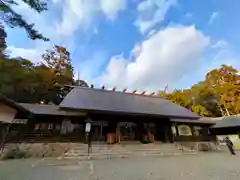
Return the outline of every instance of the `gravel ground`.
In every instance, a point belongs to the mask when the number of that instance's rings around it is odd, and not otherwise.
[[[43,159],[39,160],[37,159],[4,161],[0,162],[0,180],[79,180],[89,180],[87,179],[96,180],[133,180],[240,180],[240,168],[239,164],[240,160],[240,153],[233,157],[227,153],[204,153],[206,154],[192,155],[186,155],[170,157],[146,157],[128,158],[120,159],[79,161],[69,160]]]

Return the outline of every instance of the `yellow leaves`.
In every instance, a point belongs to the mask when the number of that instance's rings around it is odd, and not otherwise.
[[[180,90],[175,90],[171,93],[160,92],[159,94],[160,96],[189,109],[201,116],[217,116],[227,114],[240,114],[240,76],[237,70],[230,66],[223,65],[218,69],[214,69],[207,73],[205,77],[205,80],[194,85],[190,89]]]
[[[193,105],[191,106],[191,110],[197,114],[199,114],[201,116],[205,116],[209,115],[209,114],[204,106],[200,105],[195,105],[197,106]]]

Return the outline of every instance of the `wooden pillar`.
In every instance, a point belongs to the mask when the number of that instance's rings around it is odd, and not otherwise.
[[[116,130],[117,124],[114,122],[109,122],[108,125],[108,130],[109,128],[107,135],[107,140],[108,144],[112,144],[116,143]]]
[[[189,125],[191,130],[192,136],[195,136],[196,135],[195,130],[193,125]]]
[[[172,137],[172,142],[175,142],[175,139],[177,135],[177,129],[176,124],[172,124],[170,125],[171,129]]]
[[[116,124],[116,142],[119,143],[120,143],[121,139],[120,125],[120,124],[118,121]]]
[[[164,129],[165,138],[165,142],[168,142],[169,141],[168,134],[168,130],[166,125]]]
[[[176,135],[179,136],[179,133],[178,124],[175,124],[176,131]]]

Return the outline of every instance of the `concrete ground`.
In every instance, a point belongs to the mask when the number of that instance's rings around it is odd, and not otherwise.
[[[129,180],[239,180],[240,176],[240,151],[236,156],[232,156],[227,153],[204,153],[196,155],[185,155],[169,157],[140,157],[117,159],[104,159],[84,161],[70,160],[42,159],[14,160],[4,161],[0,161],[0,180],[76,180]]]

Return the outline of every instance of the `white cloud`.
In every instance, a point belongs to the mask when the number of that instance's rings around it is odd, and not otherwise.
[[[50,38],[51,42],[46,43],[37,41],[33,42],[32,48],[28,49],[17,47],[10,45],[12,51],[11,56],[22,56],[29,59],[33,60],[35,62],[40,60],[36,57],[40,57],[39,55],[35,56],[34,54],[42,54],[44,50],[50,48],[54,44],[62,45],[68,48],[70,51],[74,49],[79,46],[74,43],[75,35],[78,31],[78,37],[81,37],[81,34],[87,36],[98,33],[97,22],[99,13],[103,14],[108,18],[115,18],[118,12],[125,9],[127,5],[126,0],[85,0],[52,0],[54,6],[49,6],[49,10],[40,14],[33,10],[28,5],[21,1],[20,0],[18,6],[13,6],[14,10],[15,10],[25,18],[29,23],[33,23],[35,24],[34,28],[38,30],[45,36]],[[82,33],[83,31],[87,34]]]
[[[219,18],[219,13],[217,12],[213,12],[211,15],[210,20],[209,18],[208,24],[210,25],[215,21],[218,16]]]
[[[85,79],[92,80],[91,78],[95,77],[104,64],[107,60],[106,55],[106,53],[102,51],[100,53],[100,51],[98,52],[94,52],[90,58],[86,60],[82,60],[84,61],[80,64],[79,63],[79,67],[75,66],[75,70],[80,73],[80,76]]]
[[[164,20],[165,17],[169,9],[177,4],[177,0],[145,0],[140,3],[139,3],[137,7],[138,15],[137,19],[135,22],[135,24],[139,29],[142,34],[144,34],[147,32],[158,23]]]
[[[161,87],[163,87],[167,84],[174,86],[176,84],[186,75],[190,75],[195,72],[200,62],[200,58],[203,53],[205,48],[209,43],[209,38],[205,36],[193,26],[186,27],[182,26],[178,26],[174,27],[170,27],[159,31],[148,39],[142,42],[140,45],[136,46],[138,54],[134,62],[124,58],[121,55],[112,57],[105,72],[98,80],[109,86],[129,87],[132,88],[136,87],[142,90],[157,90]]]
[[[40,61],[41,59],[41,53],[35,49],[33,49],[19,48],[12,46],[8,46],[7,50],[11,57],[22,57],[26,59],[30,60],[34,63],[36,63]]]
[[[213,48],[219,49],[220,47],[220,49],[225,48],[229,47],[228,46],[228,43],[226,41],[222,40],[219,40],[213,44],[212,47]]]
[[[101,13],[105,15],[107,19],[112,19],[116,18],[117,14],[121,11],[125,9],[127,5],[127,1],[125,0],[72,0],[67,0],[69,1],[64,1],[64,5],[62,7],[63,11],[62,15],[61,22],[57,24],[57,32],[61,35],[68,37],[69,37],[75,33],[73,32],[75,32],[80,29],[89,30],[89,26],[90,28],[94,21],[95,22],[97,18],[99,13]],[[93,33],[97,32],[96,26],[93,31],[95,31]]]
[[[82,0],[67,0],[69,1],[64,1],[64,6],[62,6],[63,10],[61,22],[58,24],[57,25],[57,32],[61,35],[68,37],[72,36],[74,32],[75,32],[80,28],[84,28],[89,26],[92,20],[94,14],[97,12],[98,8],[95,3],[95,1],[91,0],[86,1]]]
[[[52,0],[54,6],[50,6],[47,12],[43,12],[40,14],[33,10],[28,5],[21,1],[20,0],[18,6],[13,6],[14,9],[19,13],[26,19],[27,19],[29,23],[34,23],[36,28],[46,36],[51,37],[51,41],[58,41],[56,42],[62,41],[73,36],[76,31],[81,30],[88,30],[88,32],[90,28],[94,23],[93,33],[97,32],[96,23],[94,22],[98,21],[98,17],[99,13],[104,14],[107,19],[111,19],[116,18],[118,13],[123,10],[127,7],[127,0],[68,0],[64,1],[56,0]],[[61,10],[62,11],[56,11],[56,7]]]
[[[125,9],[127,5],[127,0],[100,0],[101,8],[102,12],[106,15],[106,17],[110,19],[114,19],[116,17],[117,13]]]

